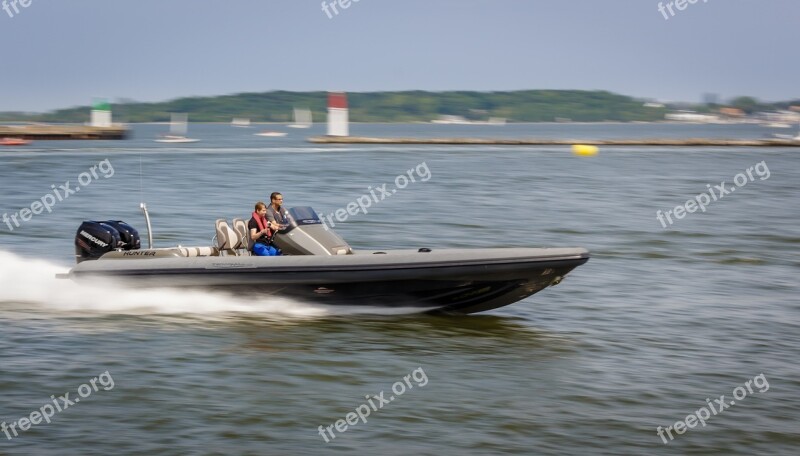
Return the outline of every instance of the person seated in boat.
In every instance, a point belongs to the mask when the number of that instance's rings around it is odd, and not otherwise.
[[[271,203],[267,210],[267,218],[269,221],[278,225],[282,228],[286,226],[287,222],[284,215],[282,206],[283,202],[283,198],[281,193],[277,192],[273,192],[270,196]]]
[[[249,234],[252,241],[254,241],[252,249],[253,254],[257,256],[273,256],[280,255],[278,251],[272,244],[272,237],[274,233],[278,228],[278,225],[266,219],[267,209],[267,205],[260,201],[255,204],[255,209],[248,223]]]

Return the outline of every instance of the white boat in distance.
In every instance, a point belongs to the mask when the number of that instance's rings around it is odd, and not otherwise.
[[[791,125],[787,123],[779,122],[773,122],[769,123],[765,123],[761,125],[767,128],[778,129],[778,128],[782,129],[791,128]]]
[[[283,137],[287,135],[287,133],[285,132],[273,131],[263,131],[261,132],[253,134],[256,136],[267,137]]]
[[[487,121],[469,120],[462,116],[454,115],[440,115],[438,119],[431,120],[431,123],[436,124],[461,125],[483,125],[502,126],[506,125],[507,120],[505,118],[497,117],[490,117]]]
[[[165,135],[155,140],[156,142],[165,143],[192,143],[199,142],[199,139],[188,138],[184,136]]]
[[[186,137],[186,134],[188,130],[188,114],[184,113],[172,113],[171,116],[170,129],[170,133],[166,135],[163,135],[155,140],[156,142],[165,143],[192,143],[197,142],[200,140]]]
[[[799,130],[796,136],[794,136],[790,134],[773,134],[773,137],[777,139],[789,140],[796,141],[800,141],[800,132]]]
[[[244,128],[248,128],[251,126],[251,122],[249,118],[234,118],[231,122],[231,126],[234,127]]]
[[[313,125],[312,114],[311,110],[306,108],[294,108],[294,123],[287,126],[293,128],[309,128]]]

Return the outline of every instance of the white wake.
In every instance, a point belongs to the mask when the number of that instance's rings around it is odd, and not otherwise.
[[[233,314],[246,314],[270,318],[301,319],[353,314],[373,314],[388,315],[418,312],[419,309],[392,309],[364,306],[329,306],[315,305],[277,296],[266,296],[262,298],[242,297],[203,290],[194,290],[163,288],[135,289],[118,286],[111,281],[94,282],[90,284],[74,282],[68,279],[57,279],[56,274],[67,272],[67,268],[41,259],[29,259],[4,251],[0,251],[0,306],[6,310],[29,311],[37,313],[99,314],[148,315],[188,315],[211,318]]]

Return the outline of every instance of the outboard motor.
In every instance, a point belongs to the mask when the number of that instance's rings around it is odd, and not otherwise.
[[[352,248],[336,233],[321,221],[318,216],[311,207],[294,207],[285,212],[287,226],[276,233],[273,240],[274,245],[281,250],[283,254],[294,255],[344,255],[353,253]]]
[[[124,250],[139,250],[141,246],[141,242],[139,234],[137,230],[128,224],[122,221],[105,221],[100,223],[109,226],[115,229],[119,233],[122,244],[118,247]]]
[[[77,263],[87,260],[96,260],[106,253],[115,250],[136,250],[140,248],[140,240],[138,232],[129,225],[121,221],[106,221],[102,222],[92,221],[84,221],[77,231],[75,238],[75,250]]]

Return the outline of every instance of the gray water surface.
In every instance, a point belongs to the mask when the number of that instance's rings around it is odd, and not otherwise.
[[[70,180],[72,187],[94,165],[97,176],[75,193],[17,227],[0,224],[0,421],[17,422],[68,391],[74,400],[80,386],[107,371],[114,388],[100,387],[78,403],[10,439],[0,433],[0,454],[490,454],[795,454],[799,445],[800,259],[800,167],[795,149],[605,148],[595,158],[578,157],[558,147],[318,146],[305,143],[304,136],[323,133],[323,125],[278,139],[252,136],[259,128],[237,129],[224,125],[191,125],[189,134],[203,141],[176,148],[152,142],[164,125],[137,125],[132,140],[117,142],[37,142],[26,148],[0,150],[0,212],[12,215]],[[202,292],[170,290],[120,290],[104,284],[82,287],[53,278],[71,266],[75,231],[82,220],[120,218],[146,232],[137,203],[148,201],[157,245],[210,245],[215,218],[248,217],[254,203],[276,190],[283,192],[287,205],[309,205],[327,215],[385,183],[394,189],[396,176],[427,169],[429,180],[420,179],[334,227],[354,248],[543,247],[586,247],[594,256],[558,285],[513,305],[484,314],[461,317],[385,313],[382,309],[328,309],[278,298],[251,300]],[[600,125],[508,125],[504,126],[353,125],[353,134],[377,136],[628,137],[760,137],[758,126]],[[720,184],[761,163],[770,171],[665,229],[655,217]],[[673,425],[724,394],[730,403],[734,389],[762,374],[767,383],[727,409],[664,444],[655,429]],[[403,394],[337,435],[328,444],[319,433],[384,391],[386,396],[411,373]]]

